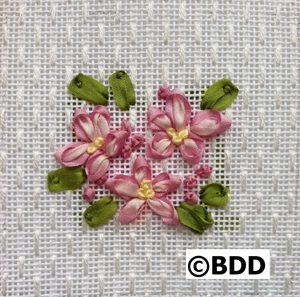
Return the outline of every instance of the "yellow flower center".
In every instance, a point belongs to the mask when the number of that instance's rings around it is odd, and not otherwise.
[[[150,180],[145,179],[141,182],[140,187],[138,190],[138,197],[142,199],[150,199],[154,198],[155,194],[155,193],[152,188],[152,185],[151,180]]]
[[[168,135],[171,139],[172,143],[176,145],[179,145],[188,137],[189,133],[188,129],[185,128],[178,132],[173,128],[168,128],[166,131]]]
[[[104,139],[101,137],[97,137],[87,148],[86,150],[88,154],[92,154],[96,152],[104,143]]]

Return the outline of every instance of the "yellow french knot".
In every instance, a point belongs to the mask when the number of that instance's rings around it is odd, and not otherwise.
[[[184,129],[178,132],[173,128],[168,128],[166,131],[168,135],[171,139],[172,143],[176,145],[179,145],[188,137],[189,133],[188,129]]]
[[[86,150],[88,154],[92,154],[96,152],[104,143],[104,139],[101,137],[97,137],[87,148]]]
[[[145,179],[141,182],[140,187],[138,190],[138,197],[142,199],[150,199],[154,198],[155,194],[155,193],[152,188],[152,185],[151,180],[150,180]]]

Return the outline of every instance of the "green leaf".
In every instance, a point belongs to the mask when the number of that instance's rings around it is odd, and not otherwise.
[[[226,206],[229,201],[230,197],[230,192],[229,188],[225,186],[220,183],[209,183],[202,188],[200,192],[200,198],[202,202],[209,206],[218,207],[222,207]]]
[[[194,209],[194,204],[190,204],[184,201],[182,202],[180,202],[180,207],[181,207],[189,211]]]
[[[94,202],[94,203],[85,210],[83,215],[86,222],[90,227],[95,228],[105,224],[114,217],[118,209],[118,204],[115,200],[114,202],[112,197],[103,197]]]
[[[214,223],[213,221],[212,214],[209,212],[207,210],[204,206],[200,205],[196,205],[194,208],[194,210],[192,213],[193,217],[201,224],[205,227],[210,227]]]
[[[129,76],[125,71],[120,70],[115,72],[109,77],[109,82],[111,86],[113,94],[113,96],[117,105],[121,110],[126,111],[124,110],[129,110],[130,106],[135,104],[135,94],[134,87],[131,80]]]
[[[191,205],[185,202],[180,202],[180,206],[176,207],[179,219],[181,224],[191,229],[195,232],[200,234],[202,233],[209,227],[213,224],[213,221],[211,213],[207,211],[207,210],[204,206],[200,205]]]
[[[195,232],[201,234],[203,233],[205,229],[204,229],[202,225],[198,223],[198,221],[193,217],[189,211],[185,209],[178,206],[176,209],[179,219],[180,223],[185,226],[189,228]]]
[[[96,80],[90,76],[80,73],[74,77],[68,86],[68,89],[71,94],[90,103],[94,104],[105,105],[105,107],[108,103],[108,89],[100,82]]]
[[[47,183],[48,181],[48,188],[50,192],[58,192],[66,190],[74,190],[79,188],[85,183],[86,179],[86,175],[84,169],[80,167],[74,167],[72,168],[61,168],[57,170],[48,172]]]
[[[221,79],[213,84],[207,89],[202,97],[201,105],[201,109],[212,109],[216,110],[221,111],[225,109],[233,103],[233,102],[236,98],[238,94],[239,90],[229,79]]]

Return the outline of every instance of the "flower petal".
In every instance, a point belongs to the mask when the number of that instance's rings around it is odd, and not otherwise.
[[[179,223],[179,221],[178,216],[176,210],[174,213],[174,216],[170,218],[165,217],[161,217],[163,222],[168,225],[178,225]]]
[[[166,195],[171,192],[175,191],[180,185],[181,184],[181,180],[178,176],[170,175],[169,174],[164,172],[164,173],[159,174],[158,176],[153,179],[153,190],[155,191],[156,195],[156,197],[162,197]]]
[[[108,157],[101,152],[103,151],[99,151],[92,155],[91,155],[89,159],[87,160],[85,168],[87,176],[90,181],[96,181],[102,178],[107,172],[109,167],[109,162],[110,164]]]
[[[139,188],[139,186],[135,179],[133,177],[125,175],[116,175],[115,177],[111,178],[106,181],[105,185],[110,191],[124,199],[127,200],[138,197],[137,192]]]
[[[75,132],[76,135],[78,139],[87,142],[92,142],[94,139],[96,135],[94,126],[89,114],[84,111],[83,112],[79,111],[80,112],[76,112],[76,116],[75,116],[73,121],[73,125]]]
[[[179,131],[187,127],[188,123],[189,124],[191,112],[191,108],[189,103],[186,97],[183,93],[177,91],[177,92],[174,91],[166,100],[166,113],[170,118],[172,120],[173,126],[177,131]]]
[[[122,120],[121,124],[120,129],[121,130],[128,132],[131,134],[132,132],[132,124],[127,120]]]
[[[130,133],[126,131],[111,131],[111,132],[107,134],[107,136],[105,140],[105,151],[107,156],[110,157],[114,157],[118,155],[121,151],[126,141],[130,135]]]
[[[205,149],[205,143],[203,142],[205,141],[188,138],[184,140],[184,141],[180,146],[180,151],[184,159],[190,164],[196,164],[200,161]]]
[[[231,124],[231,120],[221,113],[217,111],[213,110],[205,110],[203,111],[197,112],[194,118],[192,119],[191,124],[190,131],[194,134],[200,137],[205,137],[207,138],[215,136],[222,133],[226,130],[230,128]]]
[[[132,221],[136,219],[140,214],[143,210],[145,206],[145,201],[140,199],[130,199],[121,209],[119,215],[119,219],[120,223],[125,224],[127,224]]]
[[[158,91],[157,93],[158,97],[160,100],[164,100],[169,96],[171,95],[172,91],[172,89],[170,87],[166,86],[161,86]]]
[[[81,114],[85,115],[88,115],[88,113],[86,109],[87,108],[78,108],[80,109],[76,109],[74,113],[74,118],[79,115],[83,115]]]
[[[151,170],[151,168],[149,164],[142,156],[138,156],[134,162],[133,165],[132,169],[132,173],[134,177],[138,183],[139,184],[145,179],[151,180],[152,175]]]
[[[110,130],[109,126],[110,124],[110,116],[109,112],[107,108],[103,106],[96,106],[90,116],[92,121],[93,121],[95,129],[96,137],[101,137],[105,138],[109,132]]]
[[[139,149],[143,144],[145,140],[143,135],[138,133],[134,133],[131,138],[131,148],[133,151]]]
[[[173,152],[176,146],[173,144],[167,134],[163,132],[158,132],[151,138],[147,144],[146,151],[146,155],[151,158],[155,159],[160,160],[164,159],[170,156]]]
[[[89,147],[89,143],[79,142],[74,142],[76,143],[71,143],[61,148],[56,151],[55,156],[58,162],[59,162],[65,166],[70,167],[80,166],[84,164],[88,158],[89,156],[90,155],[86,152],[88,145]]]
[[[148,111],[148,120],[151,130],[156,131],[163,131],[165,132],[168,128],[172,127],[172,123],[170,119],[166,113],[161,110],[157,108],[151,107]]]
[[[178,220],[177,213],[172,203],[169,199],[165,198],[160,198],[162,199],[151,199],[147,200],[149,206],[152,210],[154,212],[159,215],[162,219],[164,223],[172,225],[174,225],[178,224]]]

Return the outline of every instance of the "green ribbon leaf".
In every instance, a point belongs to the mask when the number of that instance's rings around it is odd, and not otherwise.
[[[74,167],[72,168],[61,168],[57,170],[48,172],[47,183],[48,181],[48,188],[50,192],[58,192],[66,190],[74,190],[79,188],[85,183],[86,179],[86,175],[84,169],[80,167]]]
[[[229,201],[230,197],[230,192],[229,188],[225,186],[220,183],[209,183],[202,188],[200,192],[200,198],[202,202],[209,206],[218,207],[222,207],[226,206]]]
[[[201,105],[201,109],[212,109],[216,110],[221,111],[225,109],[233,103],[233,102],[236,98],[238,94],[239,90],[229,79],[222,79],[220,80],[219,80],[213,84],[207,89],[202,97]]]
[[[203,233],[205,229],[204,229],[202,225],[198,224],[197,220],[194,219],[190,212],[185,209],[180,207],[176,207],[176,209],[179,219],[180,223],[185,226],[189,228],[195,232],[201,234]]]
[[[108,88],[106,87],[100,82],[96,80],[90,76],[80,73],[74,77],[68,86],[68,89],[71,94],[90,103],[94,104],[105,105],[105,107],[108,103]]]
[[[134,87],[131,80],[129,76],[125,71],[120,70],[115,72],[109,77],[109,83],[111,86],[113,94],[113,96],[118,107],[123,111],[129,110],[130,106],[135,104],[135,94]]]
[[[179,206],[175,207],[181,224],[189,228],[195,232],[201,234],[209,227],[213,224],[213,219],[211,213],[207,211],[207,210],[204,206],[196,204],[197,205],[191,205],[185,202],[181,202]]]
[[[118,202],[114,201],[112,197],[103,197],[94,202],[94,203],[85,210],[83,215],[86,222],[90,227],[95,228],[105,224],[114,217],[118,209]]]

